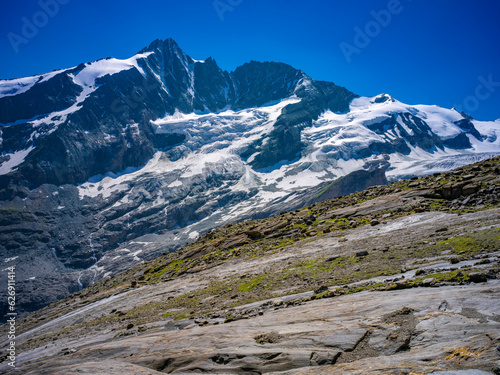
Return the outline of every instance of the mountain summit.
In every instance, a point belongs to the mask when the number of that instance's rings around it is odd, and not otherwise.
[[[361,188],[393,180],[444,171],[500,154],[500,121],[482,122],[456,111],[428,105],[407,105],[386,94],[363,98],[331,82],[316,81],[303,72],[283,63],[250,61],[231,72],[221,70],[214,59],[193,60],[171,39],[155,41],[131,58],[123,60],[108,58],[36,76],[0,81],[0,254],[6,263],[16,258],[21,309],[33,310],[125,269],[179,247],[216,227],[247,218],[263,218]],[[349,178],[337,181],[355,171]]]

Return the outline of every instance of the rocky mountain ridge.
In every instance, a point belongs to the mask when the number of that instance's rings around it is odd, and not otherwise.
[[[7,154],[33,147],[18,167],[3,175],[0,184],[7,188],[13,182],[35,188],[44,183],[56,184],[81,183],[95,175],[122,171],[129,167],[141,167],[153,156],[155,149],[165,149],[183,141],[182,134],[170,134],[156,133],[150,122],[174,113],[215,112],[230,107],[236,110],[259,107],[267,103],[296,95],[307,100],[312,107],[303,104],[292,106],[280,117],[275,127],[276,137],[283,137],[285,130],[279,128],[280,123],[289,130],[304,121],[309,122],[326,109],[345,112],[354,94],[332,83],[314,81],[304,73],[285,64],[250,62],[229,73],[221,70],[212,58],[197,62],[184,53],[172,39],[155,41],[129,60],[106,59],[80,65],[75,68],[33,77],[26,92],[22,82],[0,81],[0,86],[14,87],[0,95],[0,123],[3,123],[1,151]],[[262,149],[262,161],[255,164],[263,168],[288,157],[287,150],[281,148],[270,155],[270,149]],[[294,146],[300,139],[288,143]],[[307,90],[301,87],[307,83]]]

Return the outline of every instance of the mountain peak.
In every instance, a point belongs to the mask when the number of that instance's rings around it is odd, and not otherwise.
[[[168,48],[169,49],[176,49],[181,50],[179,46],[174,39],[170,38],[164,39],[166,40],[158,39],[154,40],[149,46],[142,49],[139,53],[152,52],[156,50],[160,50]]]

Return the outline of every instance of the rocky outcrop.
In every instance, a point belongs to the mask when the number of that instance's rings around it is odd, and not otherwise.
[[[444,370],[469,369],[489,371],[498,355],[494,348],[499,344],[498,338],[491,340],[487,337],[494,334],[497,323],[493,306],[488,306],[494,296],[485,285],[471,286],[464,295],[452,288],[430,289],[378,293],[377,298],[372,293],[368,293],[317,301],[304,305],[271,312],[263,316],[222,325],[185,328],[179,331],[152,329],[139,336],[128,337],[84,348],[75,347],[75,352],[41,365],[31,373],[28,365],[26,374],[77,374],[83,365],[91,372],[99,369],[111,374],[127,367],[140,369],[148,374],[163,373],[185,373],[189,372],[254,374],[258,373],[321,374],[327,373],[352,374],[361,371],[365,374],[399,374],[401,370],[427,372],[439,369]],[[484,323],[479,323],[477,319],[464,319],[462,312],[471,308],[477,311],[478,306],[484,314]],[[269,342],[257,342],[257,337],[274,332],[279,333],[280,339]],[[442,329],[451,325],[455,329]]]
[[[321,184],[325,186],[319,186],[320,190],[309,202],[311,204],[327,200],[361,191],[373,186],[388,184],[384,169],[376,169],[372,171],[361,170],[353,172],[329,184]]]

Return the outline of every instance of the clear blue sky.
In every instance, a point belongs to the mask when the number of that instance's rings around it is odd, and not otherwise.
[[[120,58],[130,57],[155,39],[173,37],[186,53],[198,60],[212,56],[222,68],[230,71],[248,60],[285,62],[304,71],[315,79],[332,81],[360,95],[375,95],[383,91],[408,104],[436,104],[449,108],[459,104],[477,119],[490,120],[500,118],[500,2],[491,0],[399,0],[366,0],[154,0],[131,1],[103,0],[60,0],[64,5],[44,9],[37,0],[3,0],[0,6],[0,78],[5,79],[30,75],[67,67],[109,56]],[[356,36],[356,29],[369,33],[368,40]],[[388,15],[389,10],[392,17],[376,21],[374,13]],[[25,26],[27,21],[35,24],[35,30]],[[340,46],[349,51],[347,59]],[[40,0],[49,4],[57,0]]]

